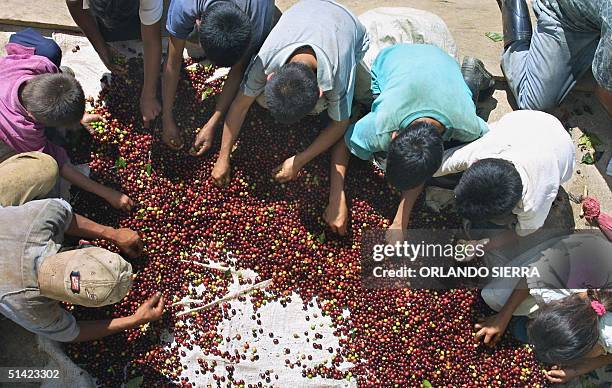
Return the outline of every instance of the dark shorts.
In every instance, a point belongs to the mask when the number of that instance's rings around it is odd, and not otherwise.
[[[37,31],[31,28],[26,29],[18,32],[11,35],[9,39],[9,43],[15,43],[26,47],[35,48],[35,55],[43,56],[47,58],[59,68],[62,57],[62,53],[60,48],[54,40],[44,37]]]

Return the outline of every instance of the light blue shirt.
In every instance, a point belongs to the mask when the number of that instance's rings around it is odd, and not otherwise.
[[[440,122],[446,129],[442,136],[444,141],[454,140],[464,142],[470,142],[480,137],[488,131],[488,126],[481,118],[477,116],[471,93],[463,78],[459,65],[452,57],[436,46],[419,44],[398,44],[381,50],[372,66],[372,75],[371,88],[373,94],[380,94],[373,103],[371,112],[349,128],[345,136],[346,144],[353,154],[364,160],[370,159],[374,153],[387,151],[392,133],[406,127],[414,120],[425,117],[430,117]]]

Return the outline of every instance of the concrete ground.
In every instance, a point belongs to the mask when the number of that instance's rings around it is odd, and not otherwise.
[[[471,55],[482,59],[488,69],[498,78],[502,77],[499,65],[502,43],[493,41],[485,36],[486,32],[502,32],[500,13],[495,0],[340,0],[357,14],[376,7],[401,6],[423,9],[437,14],[445,21],[453,34],[461,55]],[[582,152],[578,151],[576,172],[571,180],[562,186],[568,192],[579,196],[587,186],[589,194],[599,199],[603,210],[612,213],[612,178],[605,173],[607,163],[612,153],[612,121],[592,94],[592,77],[588,77],[568,97],[561,106],[554,112],[570,130],[575,141],[585,131],[597,134],[604,144],[600,147],[604,154],[595,165],[585,165],[580,163]],[[65,0],[3,0],[0,9],[0,46],[4,45],[11,33],[25,26],[42,27],[44,35],[49,36],[53,31],[78,32],[65,6]],[[0,316],[0,366],[44,366],[46,359],[35,350],[36,344],[33,336]],[[513,110],[511,103],[512,98],[506,89],[506,84],[501,79],[497,84],[493,97],[483,104],[490,121],[495,121],[505,114]],[[589,227],[579,215],[579,206],[572,203],[573,214],[565,214],[567,218],[572,218],[579,229]],[[277,0],[278,7],[284,11],[297,0]],[[4,55],[4,49],[0,47],[0,55]]]

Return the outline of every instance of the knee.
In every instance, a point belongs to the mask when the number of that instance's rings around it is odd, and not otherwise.
[[[41,187],[41,193],[44,192],[43,195],[51,191],[56,184],[59,177],[59,169],[57,163],[54,158],[47,154],[40,152],[28,152],[19,156],[21,157],[29,159],[31,167],[30,168],[31,175]]]
[[[550,111],[556,107],[559,103],[556,97],[546,93],[538,95],[534,95],[533,93],[527,93],[523,92],[518,94],[517,103],[519,109],[524,110]]]

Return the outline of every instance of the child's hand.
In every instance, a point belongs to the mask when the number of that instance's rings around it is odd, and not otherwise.
[[[550,371],[545,371],[545,375],[548,380],[554,383],[566,383],[572,380],[581,374],[577,370],[576,368],[572,367],[566,367],[562,369],[557,366],[553,366]]]
[[[333,232],[337,233],[341,236],[345,236],[347,234],[348,218],[348,208],[346,202],[346,200],[343,195],[339,203],[329,203],[326,208],[324,213],[323,218]]]
[[[215,133],[215,126],[210,124],[210,122],[197,130],[196,138],[194,144],[188,153],[195,156],[200,156],[204,154],[212,145],[214,139]]]
[[[475,328],[480,330],[476,333],[475,338],[478,340],[484,337],[484,343],[490,346],[495,346],[501,339],[508,325],[509,321],[503,317],[499,313],[488,317],[475,325]]]
[[[162,139],[163,143],[171,149],[175,151],[179,150],[183,147],[183,143],[180,131],[173,118],[167,115],[163,117],[163,122]]]
[[[126,195],[115,190],[111,190],[111,192],[106,198],[107,201],[113,208],[127,212],[130,212],[133,206],[134,206],[134,202]]]
[[[143,243],[138,233],[130,229],[126,228],[120,228],[118,229],[114,229],[110,239],[120,250],[130,258],[134,258],[139,257],[142,253],[143,247]]]
[[[125,58],[115,49],[106,43],[103,48],[98,52],[100,58],[104,64],[111,73],[124,74],[126,73],[126,69],[121,63],[125,61]]]
[[[154,120],[160,113],[162,109],[160,104],[158,100],[155,96],[141,96],[140,101],[140,106],[143,123],[143,128],[149,128],[150,122]]]
[[[219,158],[216,162],[211,174],[212,176],[213,182],[216,186],[220,187],[224,187],[228,185],[230,181],[231,177],[231,166],[228,160],[226,160],[223,158]]]
[[[158,291],[156,294],[144,302],[136,311],[133,316],[139,325],[158,320],[162,317],[164,311],[165,303],[165,299],[163,295]]]
[[[281,183],[285,183],[295,179],[300,171],[301,167],[297,165],[295,156],[294,156],[287,159],[279,166],[273,171],[274,177],[277,181]]]
[[[89,133],[93,135],[95,131],[94,130],[91,124],[97,122],[105,122],[104,118],[97,114],[84,113],[81,123],[86,129]]]

